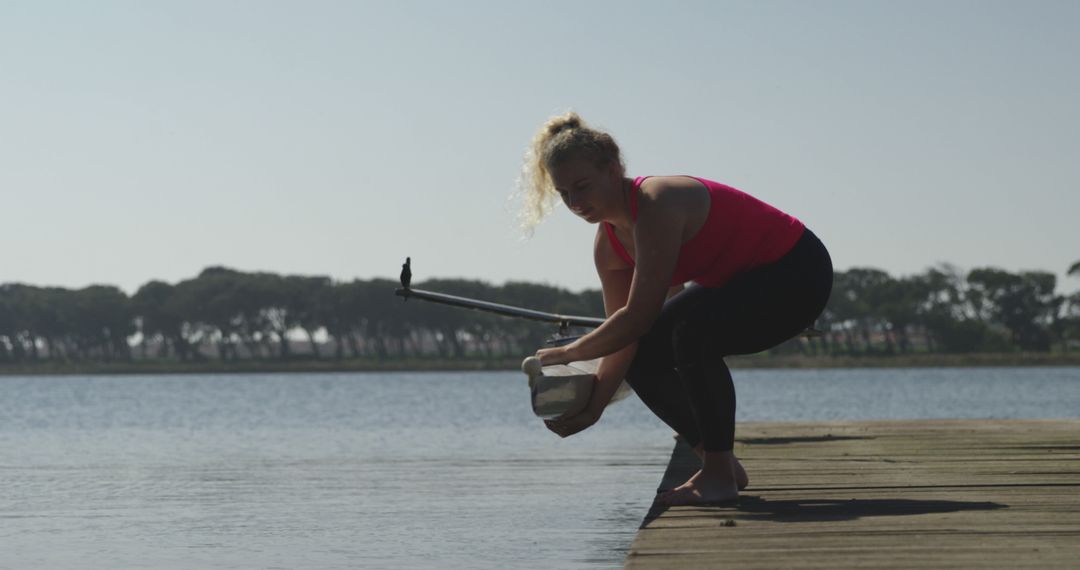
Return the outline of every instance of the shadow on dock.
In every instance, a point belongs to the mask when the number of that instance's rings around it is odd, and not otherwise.
[[[983,501],[957,501],[902,499],[892,498],[884,499],[812,499],[768,500],[754,495],[742,495],[735,503],[697,506],[685,516],[722,519],[733,525],[735,520],[766,520],[778,522],[814,522],[854,520],[866,517],[915,515],[978,510],[995,510],[1007,507],[1003,504]],[[700,467],[700,462],[684,441],[678,439],[657,494],[676,487],[691,477]],[[738,440],[747,444],[772,444],[869,439],[874,437],[829,435],[824,436],[752,438]],[[643,529],[670,508],[655,501],[638,529]],[[816,487],[806,491],[843,490],[851,487],[824,488]],[[877,487],[883,491],[901,487]],[[875,487],[857,487],[864,491]],[[939,487],[915,485],[914,487]]]
[[[802,500],[768,500],[753,496],[743,496],[734,504],[712,506],[706,505],[698,506],[685,516],[726,520],[763,520],[794,523],[856,520],[864,517],[917,515],[979,510],[993,510],[1006,508],[1006,505],[990,502],[980,502],[898,499],[859,499],[837,500],[808,499]],[[668,507],[655,502],[639,528],[645,528],[654,520],[667,511]]]
[[[749,445],[779,445],[795,443],[814,443],[836,441],[870,439],[874,439],[874,436],[834,436],[830,434],[820,436],[779,437],[741,438],[736,441]]]
[[[810,522],[852,520],[872,516],[896,516],[941,513],[975,510],[993,510],[1007,507],[1006,505],[990,502],[930,500],[898,499],[862,499],[834,500],[811,499],[803,500],[767,500],[751,496],[747,496],[739,501],[738,505],[741,511],[752,514],[740,515],[740,519],[759,520],[765,519],[781,522]]]

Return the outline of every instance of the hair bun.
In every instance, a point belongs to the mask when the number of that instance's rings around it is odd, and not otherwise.
[[[553,136],[565,130],[580,128],[584,125],[580,116],[576,113],[572,111],[554,118],[549,122],[547,132]]]

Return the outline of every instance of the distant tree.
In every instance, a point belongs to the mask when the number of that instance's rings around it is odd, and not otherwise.
[[[852,334],[852,327],[857,318],[858,312],[853,294],[848,292],[847,274],[843,271],[835,271],[832,292],[820,321],[826,327],[825,332],[830,338],[830,343],[834,355],[843,352],[854,355],[856,350]],[[840,348],[842,343],[844,351]]]
[[[19,303],[14,290],[16,284],[1,284],[0,289],[0,361],[16,360],[18,354],[16,346],[17,340],[21,326],[21,319]]]
[[[194,330],[195,342],[210,340],[215,342],[219,359],[223,361],[237,358],[236,345],[244,328],[244,316],[250,306],[257,306],[260,300],[255,280],[242,272],[223,267],[210,267],[205,269],[194,279],[182,282],[177,286],[181,291],[181,301],[189,328]]]
[[[1063,303],[1063,309],[1061,322],[1059,324],[1060,335],[1059,337],[1062,344],[1063,350],[1068,350],[1073,343],[1080,344],[1080,290],[1065,296]],[[1080,261],[1077,261],[1069,267],[1067,274],[1071,276],[1080,276]]]
[[[397,280],[381,279],[374,279],[360,283],[356,292],[359,315],[359,334],[369,351],[374,351],[376,357],[380,360],[390,357],[392,349],[400,354],[404,352],[405,339],[410,336],[410,331],[431,327],[421,319],[425,312],[436,307],[424,306],[419,301],[407,302],[394,296],[394,290],[400,286]]]
[[[602,290],[598,289],[588,289],[583,291],[578,295],[582,308],[580,312],[584,316],[595,316],[602,317],[606,316],[603,300]]]
[[[869,353],[877,351],[872,339],[873,332],[885,330],[881,310],[885,295],[892,279],[886,272],[873,268],[853,268],[846,271],[834,273],[833,293],[829,301],[829,321],[839,324],[844,336],[844,340],[849,354],[857,353],[856,335],[862,339],[863,350]]]
[[[332,283],[329,277],[319,276],[300,276],[295,275],[284,277],[280,283],[284,297],[284,306],[291,318],[291,322],[304,331],[308,338],[312,353],[316,359],[320,356],[315,336],[318,330],[324,327],[323,316],[326,312],[325,308],[321,306],[326,304],[332,289]]]
[[[135,333],[134,315],[128,298],[124,292],[114,286],[94,285],[73,292],[70,319],[71,331],[76,346],[81,354],[87,356],[97,356],[107,361],[130,358],[130,349],[127,339]]]
[[[30,306],[31,312],[29,316],[35,335],[44,340],[50,360],[66,360],[70,349],[68,340],[71,323],[72,311],[71,307],[75,297],[74,292],[68,289],[55,287],[35,288],[35,302]]]
[[[1062,315],[1058,325],[1059,329],[1059,338],[1061,343],[1062,349],[1067,351],[1074,345],[1080,345],[1080,290],[1067,296],[1064,301]]]
[[[970,271],[967,279],[976,312],[984,322],[1000,324],[1010,331],[1012,342],[1022,350],[1049,351],[1052,340],[1050,331],[1065,298],[1055,295],[1056,276],[1048,272],[1031,271],[1014,274],[995,268],[981,268]]]
[[[441,355],[448,358],[458,358],[466,356],[466,340],[473,338],[477,332],[477,323],[488,322],[495,317],[485,313],[440,305],[426,308],[411,318],[412,322],[435,332],[435,338],[440,348]],[[496,299],[497,292],[491,285],[483,281],[459,279],[432,279],[424,281],[418,288],[437,291],[453,295],[476,299]]]
[[[894,337],[901,353],[911,352],[911,342],[909,336],[909,328],[919,322],[920,316],[920,308],[929,291],[924,281],[917,278],[910,278],[891,279],[882,283],[876,294],[877,310],[888,325],[889,335]]]
[[[335,342],[335,358],[341,360],[344,356],[345,346],[349,347],[351,354],[354,358],[358,356],[353,330],[354,323],[358,318],[354,283],[332,283],[328,289],[322,292],[321,297],[315,301],[318,314],[318,319],[324,326],[327,333]]]
[[[23,347],[24,353],[29,355],[31,360],[38,360],[40,356],[38,349],[38,341],[43,322],[49,318],[45,316],[49,309],[47,303],[46,296],[41,288],[28,285],[18,285],[16,290],[19,307],[18,314],[20,318],[19,344]]]
[[[951,353],[962,353],[1008,349],[1007,340],[987,323],[977,317],[970,298],[971,294],[964,275],[959,268],[948,264],[940,264],[915,277],[924,295],[919,308],[919,320],[925,332],[929,350]]]
[[[291,353],[288,337],[288,332],[297,326],[296,317],[290,313],[291,295],[282,276],[268,273],[261,273],[255,276],[254,282],[257,293],[259,312],[258,321],[263,324],[263,329],[268,338],[272,336],[277,338],[278,346],[278,359],[291,359]]]
[[[49,344],[61,333],[62,325],[58,322],[61,317],[55,312],[60,308],[49,303],[56,295],[55,291],[18,283],[11,283],[0,286],[0,322],[0,335],[8,340],[1,351],[5,357],[16,361],[40,359],[38,344],[42,334],[49,334]]]
[[[178,357],[184,361],[187,357],[186,344],[182,334],[184,319],[177,304],[174,286],[162,281],[153,280],[141,286],[131,298],[132,309],[137,318],[142,336],[143,353],[146,357],[146,348],[149,342],[156,339],[159,343],[158,358],[169,358],[171,345]]]

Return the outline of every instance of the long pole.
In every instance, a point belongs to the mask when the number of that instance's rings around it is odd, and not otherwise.
[[[511,317],[523,318],[545,322],[557,323],[560,328],[560,333],[565,333],[569,327],[574,326],[589,328],[599,327],[605,320],[601,318],[566,315],[551,313],[435,292],[411,288],[411,261],[408,257],[402,271],[401,278],[402,288],[396,289],[395,294],[405,299],[414,298],[437,303],[483,311]],[[799,336],[809,337],[822,336],[822,332],[811,327],[804,330]]]
[[[462,297],[435,292],[409,288],[400,288],[395,291],[396,295],[406,299],[415,298],[437,303],[483,311],[513,317],[523,318],[546,322],[556,323],[564,330],[571,326],[594,328],[599,327],[605,320],[601,318],[557,314],[540,311]]]

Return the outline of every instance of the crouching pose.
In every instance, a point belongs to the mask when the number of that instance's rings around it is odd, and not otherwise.
[[[587,127],[578,115],[571,113],[551,119],[536,136],[526,162],[527,211],[535,224],[557,195],[574,214],[598,226],[593,246],[607,317],[603,325],[569,345],[537,351],[543,365],[602,358],[590,402],[581,414],[548,422],[547,427],[564,438],[595,424],[624,377],[648,408],[689,443],[702,459],[702,468],[685,483],[660,497],[670,505],[722,502],[736,499],[748,476],[733,453],[736,400],[733,382],[723,357],[764,351],[793,337],[812,324],[827,304],[834,276],[829,254],[818,238],[797,219],[737,189],[706,179],[690,176],[626,176],[618,146],[609,134]]]

